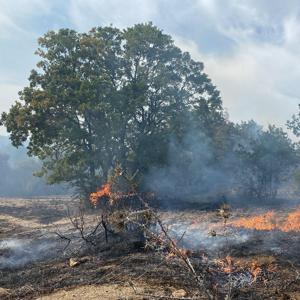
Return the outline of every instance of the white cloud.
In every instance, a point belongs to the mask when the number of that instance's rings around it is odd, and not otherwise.
[[[283,127],[287,120],[297,111],[300,100],[300,87],[298,83],[300,76],[300,58],[299,54],[300,36],[300,22],[297,11],[290,5],[290,10],[286,10],[280,15],[270,14],[271,9],[266,9],[257,4],[251,6],[250,2],[233,1],[225,7],[221,1],[211,1],[209,7],[210,20],[221,34],[233,40],[234,44],[233,50],[223,55],[212,54],[201,51],[195,41],[177,37],[175,40],[180,47],[192,53],[193,57],[204,62],[206,71],[220,90],[223,99],[224,105],[228,110],[232,120],[236,121],[254,119],[265,125],[272,123]],[[203,8],[207,7],[206,0],[198,0],[198,4]],[[275,7],[279,3],[274,1]]]
[[[206,71],[220,90],[223,99],[224,105],[228,109],[231,119],[235,121],[254,119],[265,125],[270,123],[280,126],[284,126],[287,120],[291,118],[291,115],[297,111],[298,104],[300,101],[300,88],[297,83],[300,76],[300,59],[281,49],[274,47],[265,47],[247,46],[245,45],[232,55],[227,57],[217,57],[198,54],[205,63]]]
[[[16,34],[30,35],[32,33],[26,29],[29,22],[25,22],[29,19],[39,15],[49,13],[51,9],[50,2],[45,0],[16,0],[10,1],[4,0],[0,0],[0,38],[8,38]]]
[[[17,32],[23,32],[23,30],[7,15],[0,11],[0,38],[9,38],[9,37],[14,31]]]
[[[120,0],[109,1],[103,0],[74,0],[70,2],[69,17],[78,30],[88,30],[92,27],[112,24],[118,27],[124,27],[129,26],[135,23],[151,21],[159,12],[157,12],[156,0],[149,1],[139,0],[124,1]]]
[[[33,52],[36,46],[35,39],[45,30],[62,27],[73,27],[80,31],[86,31],[92,27],[112,24],[119,27],[131,26],[136,23],[151,21],[175,37],[176,43],[182,48],[191,52],[194,58],[203,61],[207,72],[219,89],[231,117],[235,121],[253,118],[264,124],[271,123],[283,125],[297,109],[300,93],[298,81],[300,77],[300,19],[300,9],[298,0],[260,0],[244,1],[234,0],[230,1],[218,0],[103,0],[68,0],[64,1],[54,0],[0,0],[0,37],[15,39],[9,46],[0,45],[0,59],[6,55],[14,56],[23,61],[15,63],[13,59],[9,60],[8,56],[0,62],[6,63],[6,68],[0,72],[0,87],[5,89],[5,97],[1,96],[0,110],[14,99],[16,94],[13,86],[22,86],[34,61]],[[22,50],[16,52],[15,45],[22,45]],[[45,21],[42,30],[40,24]],[[6,85],[13,82],[17,85]],[[9,51],[7,47],[15,48]],[[18,78],[14,82],[11,78]]]
[[[254,45],[246,45],[238,50],[235,54],[225,58],[215,57],[205,57],[207,71],[210,75],[221,91],[225,107],[227,107],[231,118],[236,121],[254,119],[263,124],[273,123],[277,125],[283,126],[293,113],[297,112],[297,105],[300,99],[296,97],[300,92],[297,82],[300,75],[300,60],[289,53],[284,49],[271,46],[258,47]]]

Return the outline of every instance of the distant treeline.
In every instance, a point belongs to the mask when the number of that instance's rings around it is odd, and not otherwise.
[[[44,180],[45,179],[33,176],[33,173],[39,170],[42,164],[35,158],[30,158],[27,156],[25,147],[21,147],[17,149],[11,145],[8,137],[4,136],[0,136],[0,172],[1,176],[0,183],[0,197],[39,196],[44,195],[60,195],[65,194],[68,192],[66,188],[61,185],[47,185]]]

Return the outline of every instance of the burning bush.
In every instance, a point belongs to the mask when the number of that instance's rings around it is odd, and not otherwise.
[[[109,231],[115,234],[122,234],[130,232],[130,235],[137,237],[142,241],[144,241],[144,233],[142,229],[150,226],[152,221],[151,212],[146,203],[143,202],[138,194],[137,188],[138,186],[138,170],[133,175],[129,175],[128,172],[124,171],[118,163],[111,173],[108,182],[102,185],[100,189],[90,194],[90,201],[102,216],[102,221],[107,235]]]

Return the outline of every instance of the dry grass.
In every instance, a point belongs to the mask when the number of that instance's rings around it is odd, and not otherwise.
[[[13,269],[8,268],[0,270],[0,299],[153,299],[159,297],[163,299],[171,299],[174,291],[181,289],[187,291],[187,297],[197,297],[197,299],[205,299],[205,295],[197,295],[197,286],[190,281],[187,273],[174,258],[167,260],[159,253],[147,252],[131,248],[130,246],[121,242],[102,246],[92,251],[85,251],[84,255],[88,255],[89,259],[84,263],[75,268],[71,268],[68,264],[68,257],[63,255],[55,257],[50,260],[33,262]],[[274,266],[274,270],[266,274],[269,278],[267,283],[259,281],[249,289],[245,288],[240,290],[238,295],[232,295],[234,299],[300,299],[299,282],[294,281],[296,269],[299,271],[299,259],[295,253],[299,252],[296,246],[286,234],[282,236],[282,243],[287,244],[290,252],[283,252],[276,255],[262,246],[262,237],[259,233],[254,239],[242,244],[238,244],[233,247],[231,255],[234,262],[240,268],[246,268],[255,260],[260,267],[269,266]],[[76,205],[69,199],[27,199],[0,199],[0,239],[15,238],[24,239],[33,238],[42,232],[53,231],[58,226],[69,229],[70,225],[65,209],[65,205]],[[175,212],[168,212],[162,213],[162,218],[166,220],[188,224],[192,230],[200,230],[209,223],[217,226],[218,220],[213,212],[207,213],[196,211],[181,213]],[[191,254],[191,258],[197,269],[197,262],[202,256],[202,251],[196,249]],[[91,215],[87,217],[92,221],[95,215]],[[224,299],[224,294],[219,294],[220,299]],[[238,210],[235,214],[242,214]]]

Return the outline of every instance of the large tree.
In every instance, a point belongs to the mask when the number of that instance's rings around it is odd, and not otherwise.
[[[36,52],[41,58],[36,70],[32,70],[29,79],[29,85],[19,93],[19,98],[7,113],[2,114],[1,123],[7,128],[14,146],[18,147],[28,141],[28,154],[39,157],[44,163],[40,174],[45,175],[50,183],[67,182],[79,188],[81,192],[88,193],[106,179],[110,168],[118,162],[125,168],[146,172],[150,166],[163,165],[167,162],[167,150],[170,137],[181,140],[191,125],[199,130],[211,134],[224,123],[222,104],[219,93],[203,70],[203,64],[193,60],[187,52],[183,52],[175,46],[172,38],[150,23],[138,25],[122,30],[112,27],[97,27],[86,33],[78,33],[74,30],[62,29],[57,32],[51,31],[38,40],[40,47]]]

